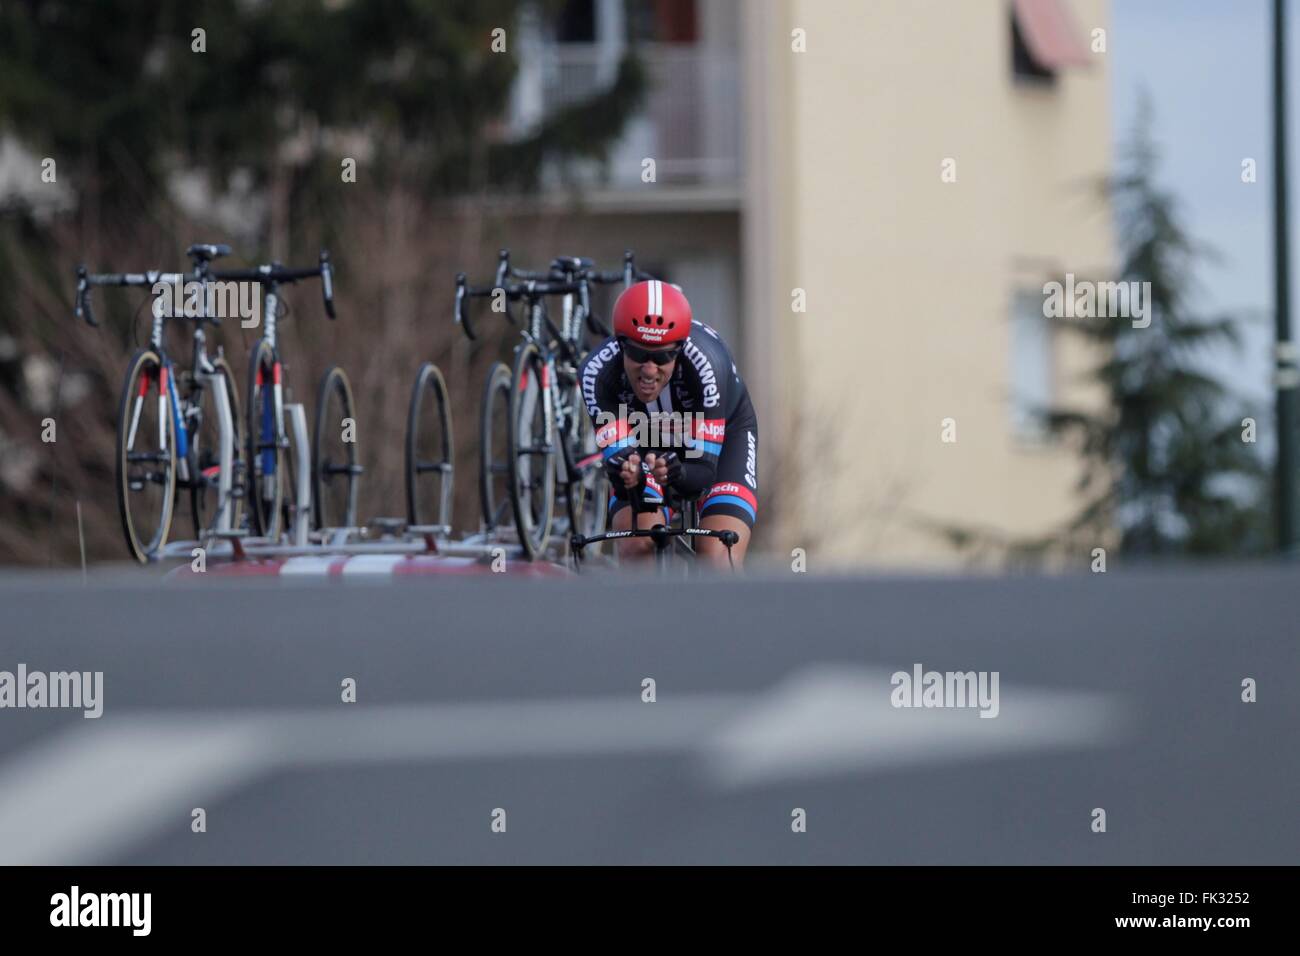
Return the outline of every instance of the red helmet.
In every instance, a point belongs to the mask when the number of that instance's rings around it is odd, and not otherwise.
[[[691,332],[692,316],[690,304],[680,290],[668,283],[657,280],[637,282],[622,292],[615,303],[613,311],[613,329],[616,337],[624,337],[636,343],[650,346],[683,342]]]

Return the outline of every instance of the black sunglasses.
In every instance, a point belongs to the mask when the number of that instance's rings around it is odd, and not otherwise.
[[[668,365],[677,359],[682,350],[681,346],[665,350],[647,350],[624,338],[619,341],[626,355],[635,363],[640,364],[647,362],[652,362],[658,366]]]

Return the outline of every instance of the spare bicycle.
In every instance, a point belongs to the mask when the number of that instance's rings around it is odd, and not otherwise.
[[[247,383],[247,493],[252,529],[256,535],[274,540],[292,523],[292,511],[302,503],[286,500],[286,487],[291,498],[296,492],[295,467],[285,415],[286,369],[278,342],[277,327],[283,305],[280,286],[319,276],[325,312],[331,321],[337,319],[333,298],[333,270],[328,250],[321,251],[317,267],[288,268],[274,262],[247,269],[212,273],[215,279],[258,282],[263,290],[262,335],[251,351]],[[365,469],[359,464],[354,400],[349,380],[341,367],[331,366],[322,377],[318,390],[311,453],[312,519],[317,530],[355,526],[359,478]]]
[[[219,317],[209,313],[206,293],[189,300],[178,316],[161,295],[155,299],[149,344],[131,356],[118,404],[115,452],[115,485],[120,518],[130,555],[142,564],[156,558],[168,539],[179,489],[189,489],[195,534],[198,538],[239,525],[243,463],[239,456],[238,407],[233,376],[220,347],[215,357],[208,356],[204,323],[219,326]],[[96,286],[153,287],[160,283],[176,286],[195,281],[205,293],[212,276],[208,263],[231,252],[227,245],[194,244],[186,252],[193,262],[191,273],[92,274],[79,265],[75,315],[98,328],[90,302],[89,291]],[[168,319],[193,319],[191,368],[178,376],[162,337]]]

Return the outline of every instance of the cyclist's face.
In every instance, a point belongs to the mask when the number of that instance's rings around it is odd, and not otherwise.
[[[637,362],[625,352],[624,357],[625,371],[638,400],[647,403],[654,401],[668,382],[675,368],[675,359],[664,365],[659,365],[651,361]],[[645,347],[644,351],[674,351],[672,346],[659,348]]]

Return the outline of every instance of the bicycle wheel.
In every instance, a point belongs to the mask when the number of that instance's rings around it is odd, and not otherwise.
[[[174,417],[166,380],[167,373],[157,352],[148,349],[138,351],[129,362],[119,403],[116,434],[116,484],[120,516],[129,551],[136,561],[146,563],[166,543],[174,511],[177,466]]]
[[[511,375],[510,367],[498,361],[490,369],[485,384],[481,406],[480,429],[480,500],[482,517],[486,529],[491,530],[508,523],[508,514],[511,508],[509,488],[510,480],[509,450]]]
[[[418,370],[409,405],[405,447],[407,518],[409,525],[434,525],[450,527],[454,470],[454,448],[450,407],[445,381],[435,363],[425,361]]]
[[[577,519],[577,530],[587,537],[604,532],[607,526],[610,486],[603,473],[603,460],[596,441],[594,424],[582,404],[579,392],[576,411],[579,421],[578,437],[575,443],[577,478],[576,485],[579,490],[574,493]]]
[[[594,425],[583,404],[580,387],[575,381],[569,390],[568,425],[565,436],[564,456],[557,457],[557,503],[562,502],[567,515],[570,530],[589,536],[604,531],[608,499],[608,482],[604,480],[601,465],[602,458],[597,447]]]
[[[312,478],[314,519],[317,529],[355,527],[359,477],[358,454],[353,396],[347,376],[341,368],[333,366],[322,377],[318,393],[313,434]]]
[[[547,439],[554,434],[553,412],[546,389],[546,371],[538,345],[529,341],[516,348],[510,395],[509,438],[510,494],[519,540],[530,560],[541,554],[547,545],[554,510],[555,448]]]
[[[279,366],[273,347],[264,339],[258,341],[251,352],[245,411],[247,416],[245,465],[246,485],[245,494],[252,530],[257,535],[273,539],[279,538],[284,490],[284,473],[288,455],[278,440],[280,430],[276,415],[275,386]]]
[[[195,464],[190,484],[191,510],[195,536],[200,539],[215,529],[220,510],[220,431],[214,382],[191,391],[191,400],[197,403],[199,410],[198,423],[190,437],[191,459]],[[240,529],[243,506],[243,450],[239,404],[233,373],[223,357],[217,357],[212,364],[224,385],[229,403],[233,430],[229,511],[231,529]]]

